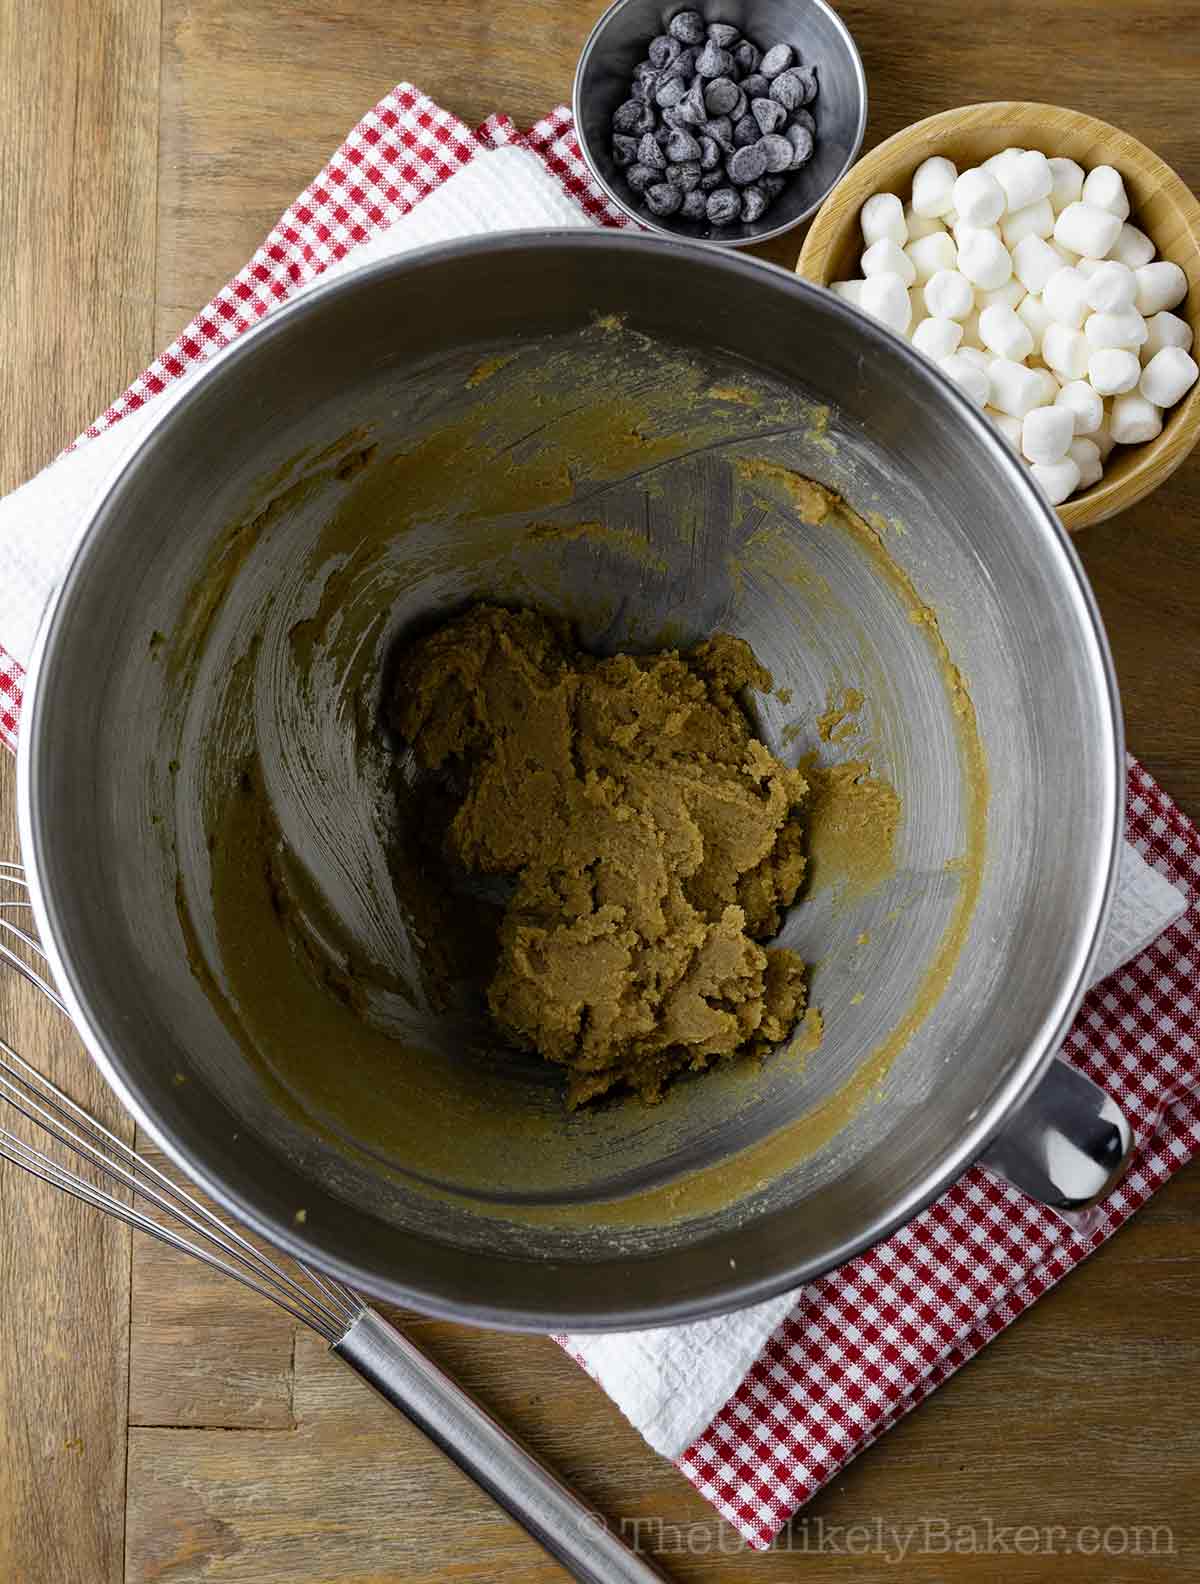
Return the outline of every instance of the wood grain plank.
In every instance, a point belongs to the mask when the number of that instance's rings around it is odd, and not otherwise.
[[[75,1579],[117,1584],[123,1575],[129,1289],[129,1236],[125,1228],[5,1163],[0,1163],[0,1313],[4,1318],[0,1355],[0,1579],[36,1583]],[[0,971],[0,1030],[10,1044],[116,1131],[124,1127],[119,1110],[65,1019],[7,968]],[[15,762],[5,753],[0,756],[0,852],[16,854]],[[4,1106],[0,1121],[33,1144],[41,1141]]]
[[[293,1355],[295,1326],[287,1314],[244,1287],[150,1237],[135,1238],[132,1253],[129,1424],[139,1426],[201,1426],[215,1429],[292,1428]],[[151,1163],[177,1176],[159,1151],[139,1134],[138,1147]]]
[[[113,0],[100,8],[74,0],[10,0],[0,11],[0,266],[6,332],[0,371],[0,489],[10,489],[52,457],[142,366],[152,351],[159,0]],[[8,1167],[0,1171],[0,1315],[0,1577],[15,1584],[117,1584],[123,1577],[129,1258],[127,1231]],[[0,1029],[13,1044],[115,1128],[122,1125],[112,1099],[62,1019],[6,972],[0,975]],[[15,856],[14,767],[5,754],[0,763],[0,852]]]

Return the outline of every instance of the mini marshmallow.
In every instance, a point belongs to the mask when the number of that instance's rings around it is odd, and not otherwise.
[[[1053,184],[1052,172],[1045,156],[1036,150],[1023,152],[1000,165],[994,173],[1004,192],[1008,210],[1017,211],[1049,197]]]
[[[989,376],[972,362],[955,353],[942,360],[939,365],[943,372],[957,384],[977,405],[982,406],[986,403],[989,391]]]
[[[1052,157],[1048,161],[1051,173],[1052,184],[1049,198],[1055,215],[1062,211],[1067,205],[1080,199],[1084,180],[1084,171],[1074,160],[1062,157]]]
[[[899,334],[904,334],[908,328],[911,316],[911,306],[906,283],[902,277],[893,273],[884,273],[869,277],[864,281],[860,297],[860,308]]]
[[[1054,403],[1070,412],[1073,419],[1074,435],[1085,436],[1095,433],[1101,426],[1104,416],[1103,400],[1089,383],[1083,379],[1069,382],[1060,389]]]
[[[1024,238],[1034,236],[1044,239],[1052,235],[1055,223],[1055,217],[1048,198],[1044,198],[1019,210],[1007,213],[1000,223],[1001,235],[1005,245],[1012,249]]]
[[[943,317],[960,321],[966,318],[974,306],[974,291],[970,282],[957,269],[942,269],[934,273],[924,285],[924,297],[930,316]]]
[[[904,208],[903,216],[909,242],[922,238],[946,229],[942,218],[919,216],[910,204]]]
[[[1064,247],[1083,256],[1100,259],[1107,255],[1120,233],[1122,221],[1117,217],[1105,210],[1078,200],[1068,205],[1057,217],[1053,233],[1055,241]]]
[[[1069,381],[1081,379],[1089,372],[1089,350],[1087,341],[1082,331],[1056,321],[1046,328],[1043,338],[1041,355],[1048,367]]]
[[[908,240],[904,217],[903,206],[899,198],[889,193],[876,193],[864,203],[859,217],[865,243],[868,247],[880,240],[889,239],[903,247]]]
[[[964,345],[960,346],[958,355],[972,363],[986,373],[995,358],[993,353],[986,349],[978,347]]]
[[[1086,279],[1070,266],[1064,266],[1053,274],[1043,288],[1042,298],[1047,310],[1056,322],[1071,329],[1079,330],[1088,311]]]
[[[1097,262],[1087,276],[1087,303],[1096,312],[1123,312],[1134,308],[1137,290],[1137,282],[1132,270],[1117,261]]]
[[[1001,241],[987,232],[974,230],[967,233],[958,251],[957,264],[962,273],[977,287],[986,290],[994,290],[1010,279],[1012,271],[1011,256]],[[927,239],[926,244],[916,244],[928,246],[934,239]]]
[[[1001,238],[1000,228],[997,224],[982,226],[970,224],[961,218],[956,220],[951,228],[951,232],[957,245],[961,247],[963,243],[970,234],[982,231],[1000,240]]]
[[[984,345],[1001,357],[1020,362],[1033,353],[1033,337],[1028,328],[1011,307],[999,304],[983,307],[980,314],[979,333]]]
[[[995,175],[1000,169],[1008,166],[1026,151],[1019,148],[1010,146],[982,162],[981,168],[989,171]]]
[[[1079,485],[1080,473],[1077,465],[1069,456],[1051,464],[1032,464],[1031,472],[1048,497],[1051,504],[1056,506],[1064,502]]]
[[[921,321],[912,332],[912,345],[936,362],[940,362],[956,352],[962,339],[962,325],[953,319],[941,317],[928,317]]]
[[[994,175],[983,168],[972,168],[961,173],[954,184],[952,201],[960,221],[972,227],[993,226],[1000,218],[1006,207],[1005,192]]]
[[[1160,311],[1147,320],[1147,337],[1140,350],[1142,361],[1146,363],[1165,347],[1179,347],[1189,352],[1193,342],[1193,333],[1189,323],[1169,311]]]
[[[1151,262],[1155,255],[1156,249],[1152,240],[1143,232],[1135,226],[1127,222],[1122,225],[1118,238],[1109,251],[1109,257],[1113,260],[1124,264],[1133,270]]]
[[[1067,454],[1079,469],[1080,477],[1077,488],[1084,489],[1099,481],[1103,474],[1103,464],[1098,446],[1091,440],[1086,438],[1077,438],[1072,441]]]
[[[1039,403],[1040,387],[1035,371],[1013,360],[996,358],[988,368],[989,398],[990,404],[1011,417],[1021,419]]]
[[[1079,274],[1088,279],[1108,261],[1100,259],[1093,259],[1077,257],[1073,266]]]
[[[1030,462],[1050,464],[1061,460],[1067,453],[1073,437],[1073,420],[1070,412],[1056,406],[1037,406],[1026,414],[1022,423],[1022,451]]]
[[[1132,309],[1121,313],[1093,313],[1087,319],[1084,328],[1090,348],[1120,347],[1135,350],[1143,344],[1148,334],[1145,320],[1137,311]]]
[[[860,266],[865,277],[887,273],[898,274],[907,286],[916,282],[916,270],[906,252],[890,238],[883,238],[873,244],[863,253]]]
[[[1062,266],[1061,259],[1055,249],[1040,236],[1028,235],[1016,242],[1012,249],[1013,266],[1015,274],[1027,292],[1041,293],[1050,277]]]
[[[1134,272],[1137,285],[1136,308],[1145,318],[1164,310],[1170,310],[1179,305],[1187,295],[1188,283],[1183,271],[1175,262],[1160,260],[1136,268]]]
[[[1159,407],[1170,407],[1180,400],[1192,386],[1200,375],[1200,367],[1187,351],[1180,347],[1164,347],[1142,369],[1138,388],[1142,396]]]
[[[1027,326],[1033,338],[1035,354],[1040,355],[1045,331],[1054,322],[1041,297],[1031,293],[1025,296],[1017,306],[1015,311]]]
[[[1001,306],[1015,309],[1026,295],[1025,289],[1016,278],[1011,278],[1000,287],[990,290],[982,290],[976,293],[976,301],[980,311],[990,306]]]
[[[917,282],[923,284],[940,270],[956,268],[958,261],[958,251],[954,241],[948,233],[941,232],[910,242],[905,250],[915,269]]]
[[[940,216],[953,206],[957,205],[956,186],[958,173],[954,164],[946,158],[935,156],[925,160],[915,171],[912,180],[912,207],[916,214],[924,218]]]
[[[1123,222],[1129,217],[1130,206],[1122,177],[1112,166],[1098,165],[1089,172],[1083,184],[1082,201],[1109,212]]]
[[[861,294],[864,283],[862,280],[846,280],[832,283],[830,289],[837,295],[857,307],[861,305]]]
[[[1132,390],[1138,382],[1142,371],[1139,359],[1135,353],[1126,349],[1105,347],[1091,350],[1087,363],[1087,376],[1097,392],[1102,395],[1118,395]]]
[[[988,406],[985,411],[996,427],[1015,450],[1020,451],[1022,426],[1021,421]]]
[[[1060,382],[1056,375],[1049,369],[1038,366],[1033,366],[1032,370],[1039,382],[1037,393],[1039,406],[1051,406],[1055,404],[1061,388]]]
[[[1112,443],[1133,444],[1143,443],[1157,438],[1162,428],[1162,413],[1159,407],[1145,398],[1140,392],[1132,391],[1114,397],[1109,424]]]

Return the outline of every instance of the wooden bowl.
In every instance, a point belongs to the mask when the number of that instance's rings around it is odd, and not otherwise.
[[[862,205],[874,192],[894,192],[908,202],[914,169],[932,154],[946,156],[962,169],[978,163],[1009,146],[1038,149],[1047,155],[1072,157],[1086,169],[1111,163],[1123,176],[1132,206],[1131,220],[1153,239],[1159,256],[1179,264],[1189,279],[1189,296],[1174,312],[1188,320],[1200,345],[1200,203],[1171,168],[1137,139],[1105,122],[1069,108],[1029,102],[998,101],[963,107],[937,114],[904,129],[863,156],[832,192],[813,221],[796,267],[801,276],[820,285],[858,276],[862,245],[858,219]],[[1101,480],[1057,508],[1062,521],[1071,532],[1105,519],[1146,496],[1178,468],[1200,437],[1200,385],[1198,381],[1179,404],[1167,413],[1161,434],[1153,441],[1113,450]]]

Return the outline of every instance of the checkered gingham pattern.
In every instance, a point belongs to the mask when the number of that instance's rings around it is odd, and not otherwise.
[[[677,1461],[699,1490],[756,1547],[766,1547],[787,1519],[847,1462],[922,1400],[1107,1238],[1200,1147],[1200,836],[1139,765],[1130,765],[1127,835],[1144,857],[1190,896],[1190,910],[1143,955],[1090,993],[1065,1045],[1067,1057],[1111,1091],[1137,1125],[1142,1149],[1086,1236],[976,1168],[889,1240],[807,1288],[724,1408]],[[592,218],[605,225],[628,223],[593,184],[582,160],[568,109],[561,107],[523,134],[501,115],[473,130],[404,83],[367,114],[246,265],[159,358],[96,421],[76,444],[120,421],[354,247],[386,227],[484,149],[510,144],[531,150]],[[14,747],[21,700],[22,668],[0,651],[0,736]]]

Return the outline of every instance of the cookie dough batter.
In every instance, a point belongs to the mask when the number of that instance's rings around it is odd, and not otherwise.
[[[390,715],[426,772],[442,772],[457,807],[445,836],[448,860],[475,875],[510,877],[514,886],[500,925],[498,962],[487,992],[492,1015],[512,1041],[568,1068],[571,1107],[624,1084],[654,1102],[671,1072],[735,1054],[759,1052],[790,1034],[805,1006],[805,969],[794,952],[758,945],[773,936],[804,875],[802,810],[808,790],[803,774],[780,763],[755,736],[737,697],[742,688],[771,689],[771,679],[744,641],[720,633],[688,652],[598,659],[577,651],[567,630],[536,612],[478,606],[413,644],[399,659]]]

